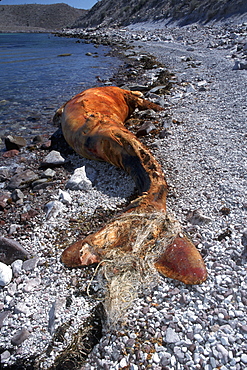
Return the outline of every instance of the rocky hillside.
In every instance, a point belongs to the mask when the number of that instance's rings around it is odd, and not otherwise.
[[[178,21],[182,25],[197,21],[206,22],[214,19],[219,20],[233,15],[242,14],[247,12],[247,4],[246,0],[162,0],[129,0],[127,3],[126,0],[101,0],[96,3],[87,14],[86,16],[82,16],[74,25],[76,27],[84,27],[100,25],[106,26],[115,24],[118,25],[123,25],[150,20],[158,20],[169,19],[172,21]]]
[[[22,5],[0,5],[0,31],[16,31],[49,30],[57,30],[72,24],[87,11],[86,10],[78,9],[71,7],[66,4],[62,3],[57,3],[59,4],[47,5],[32,4]]]

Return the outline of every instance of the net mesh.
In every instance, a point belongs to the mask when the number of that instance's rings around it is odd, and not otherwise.
[[[138,296],[139,293],[152,287],[158,284],[160,277],[154,266],[154,262],[165,249],[180,232],[181,234],[181,228],[178,222],[174,220],[171,216],[162,212],[156,212],[151,214],[139,213],[127,213],[120,216],[116,221],[120,230],[125,229],[129,234],[130,253],[117,248],[109,249],[99,269],[100,276],[98,280],[101,285],[104,284],[105,295],[104,304],[107,315],[109,325],[113,325],[120,321],[124,320],[128,308],[132,306],[133,302]]]

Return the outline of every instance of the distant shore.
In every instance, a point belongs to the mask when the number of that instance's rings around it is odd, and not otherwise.
[[[5,27],[1,27],[0,25],[0,33],[51,33],[58,32],[58,30],[47,29],[39,27],[17,26]]]

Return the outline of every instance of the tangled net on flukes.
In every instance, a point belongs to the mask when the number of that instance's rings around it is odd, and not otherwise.
[[[105,306],[111,320],[119,318],[136,296],[141,287],[157,282],[157,271],[165,276],[179,280],[187,284],[198,284],[206,280],[207,274],[205,266],[201,256],[194,245],[182,232],[178,222],[172,219],[166,212],[166,206],[167,184],[160,165],[145,146],[130,132],[124,127],[124,123],[130,115],[134,109],[153,109],[157,111],[164,110],[159,106],[143,99],[140,92],[132,92],[111,86],[90,89],[78,94],[56,112],[54,119],[61,121],[64,137],[77,153],[87,158],[106,161],[123,169],[133,177],[140,194],[138,198],[131,202],[123,214],[107,224],[100,230],[73,244],[62,253],[62,260],[64,264],[71,267],[82,266],[98,263],[107,285]]]
[[[132,242],[131,252],[124,252],[119,249],[112,249],[105,255],[105,259],[100,262],[101,266],[100,273],[103,277],[106,292],[104,302],[105,309],[107,313],[107,318],[110,325],[115,324],[120,320],[124,319],[128,308],[132,306],[133,302],[138,296],[139,292],[147,292],[159,282],[159,275],[155,267],[155,263],[157,256],[161,255],[164,250],[164,246],[171,244],[174,239],[182,231],[179,223],[170,216],[161,212],[155,212],[152,214],[145,214],[141,213],[127,214],[121,217],[121,221],[133,224],[138,223],[139,228],[132,227],[130,238]]]

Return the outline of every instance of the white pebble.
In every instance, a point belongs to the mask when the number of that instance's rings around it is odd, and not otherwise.
[[[64,163],[65,161],[65,160],[61,155],[60,153],[54,150],[52,150],[44,159],[44,163],[47,164],[60,165]]]
[[[200,343],[201,341],[202,343],[204,339],[203,338],[200,334],[195,334],[194,336],[195,340],[199,342]]]
[[[124,368],[128,366],[128,364],[126,358],[124,358],[126,357],[122,358],[119,364],[120,368]]]
[[[219,352],[221,352],[224,357],[228,357],[228,352],[223,345],[222,345],[218,343],[217,343],[216,347]]]
[[[68,181],[66,185],[66,188],[73,190],[84,190],[86,191],[91,190],[92,186],[92,182],[88,178],[86,174],[85,167],[84,165],[83,167],[77,168],[74,172],[70,179]]]
[[[247,364],[247,354],[242,354],[241,357],[241,361],[245,364]]]
[[[157,352],[156,351],[153,355],[152,360],[156,363],[158,364],[160,361],[160,359]]]
[[[11,282],[13,274],[12,271],[11,267],[1,262],[0,263],[0,286],[4,287],[5,286],[7,285]]]
[[[59,194],[58,192],[59,197],[59,201],[60,201],[65,204],[70,204],[72,203],[72,199],[69,193],[60,189],[59,190]]]
[[[52,218],[52,217],[55,218],[57,217],[59,213],[61,213],[64,207],[62,203],[56,200],[55,200],[47,203],[44,208],[46,213],[46,219],[48,220]]]
[[[19,274],[20,275],[22,269],[23,263],[23,261],[21,260],[15,260],[11,265],[13,273],[13,274],[16,278]]]

